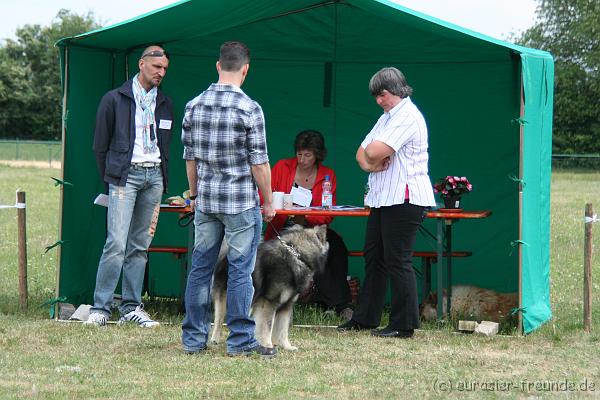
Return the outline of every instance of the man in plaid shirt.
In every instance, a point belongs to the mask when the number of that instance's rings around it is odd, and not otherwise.
[[[272,204],[271,178],[267,152],[264,118],[261,107],[240,89],[249,70],[249,51],[245,44],[238,42],[226,42],[221,46],[219,60],[216,65],[219,80],[187,104],[182,125],[182,140],[192,205],[195,209],[195,243],[185,295],[186,316],[183,322],[182,342],[184,351],[189,354],[199,353],[206,349],[210,324],[210,293],[212,277],[223,238],[227,239],[228,249],[227,325],[231,331],[227,339],[227,354],[231,356],[257,354],[270,359],[278,352],[273,348],[265,348],[259,345],[254,336],[255,324],[249,315],[254,291],[251,278],[262,226],[257,185],[264,197],[263,217],[268,223],[275,214]]]

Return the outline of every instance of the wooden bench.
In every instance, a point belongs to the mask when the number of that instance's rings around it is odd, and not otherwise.
[[[422,302],[428,296],[431,290],[431,265],[437,263],[437,251],[413,251],[413,257],[420,257],[422,260],[422,268],[421,272],[422,284]],[[472,256],[472,252],[462,251],[451,251],[450,256],[454,258],[463,258]],[[362,257],[365,253],[362,251],[349,251],[348,256]],[[443,256],[447,258],[448,253],[444,251]],[[448,286],[450,286],[452,282],[448,282]]]
[[[183,301],[185,289],[188,265],[188,256],[187,258],[188,251],[188,247],[168,246],[152,246],[148,249],[148,253],[169,253],[173,254],[176,258],[180,260],[181,264],[180,277],[180,290],[181,300]],[[153,289],[151,291],[148,280],[149,274],[149,261],[148,259],[144,281],[144,286],[152,298]]]
[[[148,252],[168,253],[172,253],[177,255],[178,259],[182,254],[187,254],[188,250],[186,247],[169,247],[153,246],[148,249]]]

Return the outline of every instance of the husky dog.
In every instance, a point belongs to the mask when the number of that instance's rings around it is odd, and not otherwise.
[[[511,314],[512,309],[517,308],[518,298],[517,293],[500,293],[493,290],[472,286],[466,286],[458,285],[452,287],[451,313],[453,316],[474,318],[478,320],[487,320],[497,322],[505,321]],[[421,305],[421,317],[425,320],[435,320],[437,316],[437,295],[431,292]],[[447,302],[447,296],[445,288],[443,294],[443,304],[444,316],[446,316]]]
[[[288,338],[288,331],[292,309],[300,294],[308,288],[315,272],[322,270],[326,262],[329,246],[326,240],[327,225],[322,225],[311,228],[303,228],[297,224],[282,232],[281,237],[282,241],[275,239],[262,243],[258,247],[255,267],[252,274],[254,290],[252,305],[252,314],[256,323],[256,338],[263,347],[279,346],[286,350],[294,351],[298,348],[291,345]],[[214,326],[210,341],[218,344],[226,311],[227,275],[228,265],[225,252],[222,247],[214,273],[212,294],[214,305]]]

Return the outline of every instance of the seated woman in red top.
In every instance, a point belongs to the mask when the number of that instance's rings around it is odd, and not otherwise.
[[[327,154],[322,133],[312,130],[306,130],[299,133],[296,137],[294,145],[296,157],[278,161],[272,169],[272,190],[290,193],[293,187],[301,187],[312,192],[311,206],[320,206],[323,182],[328,174],[332,185],[332,204],[336,204],[336,177],[334,171],[322,164]],[[347,249],[341,237],[334,231],[328,228],[327,237],[330,247],[326,266],[323,272],[315,275],[314,280],[317,291],[314,301],[334,310],[346,319],[350,319],[352,311],[348,306],[351,297],[347,281],[348,264]],[[334,217],[322,216],[297,216],[290,218],[284,215],[276,215],[265,231],[265,240],[270,240],[276,236],[273,227],[279,232],[289,224],[298,224],[309,227],[324,224],[330,225]]]

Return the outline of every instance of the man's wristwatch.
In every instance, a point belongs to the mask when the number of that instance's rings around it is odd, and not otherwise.
[[[190,195],[189,198],[191,200],[196,200],[197,196],[198,195]]]

